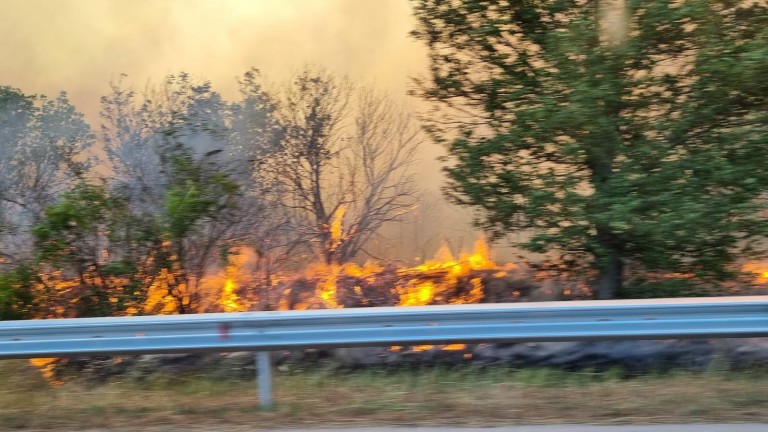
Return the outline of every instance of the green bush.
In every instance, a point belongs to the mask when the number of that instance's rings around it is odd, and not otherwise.
[[[27,319],[31,317],[35,304],[35,297],[33,292],[33,288],[35,279],[35,273],[31,267],[23,265],[1,274],[0,275],[0,320],[10,320]]]

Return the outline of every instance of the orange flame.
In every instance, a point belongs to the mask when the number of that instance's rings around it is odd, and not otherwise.
[[[245,248],[237,248],[229,257],[229,261],[225,271],[226,277],[225,282],[220,296],[219,303],[225,312],[237,312],[246,310],[237,293],[239,286],[239,277],[248,258],[253,252]]]
[[[762,262],[756,262],[752,261],[744,264],[741,269],[742,272],[747,273],[753,274],[755,278],[754,282],[759,284],[763,284],[768,283],[768,265]]]
[[[173,275],[168,272],[167,269],[162,269],[149,288],[146,300],[143,307],[145,313],[172,314],[176,312],[176,304],[174,299],[169,293],[169,286],[173,281]]]
[[[337,296],[337,280],[342,271],[342,267],[338,264],[332,263],[324,265],[316,265],[310,271],[320,278],[316,288],[316,295],[321,300],[324,307],[329,308],[338,308],[343,307],[338,303]],[[343,240],[343,219],[347,209],[346,205],[341,205],[337,210],[334,215],[329,228],[330,237],[330,243],[328,247],[330,251],[336,251],[340,246]]]
[[[419,282],[411,282],[405,286],[397,287],[400,298],[397,306],[414,306],[431,304],[443,293],[455,286],[459,279],[468,276],[473,271],[499,269],[491,258],[489,248],[485,240],[479,240],[475,242],[473,253],[462,253],[458,260],[454,258],[447,245],[443,245],[438,251],[435,258],[420,265],[402,271],[409,274],[420,273],[427,275],[434,273],[446,273],[440,283],[430,280]],[[468,293],[455,297],[449,302],[457,304],[477,302],[482,299],[483,291],[481,278],[474,278],[469,281],[473,289]]]
[[[419,272],[426,275],[436,272],[448,272],[447,276],[438,283],[434,281],[413,282],[397,288],[400,299],[397,306],[413,306],[428,305],[434,302],[439,295],[456,286],[459,279],[468,276],[473,270],[492,270],[498,268],[491,258],[488,244],[483,240],[479,240],[475,243],[474,251],[470,254],[462,253],[457,261],[445,244],[438,251],[434,260],[430,260],[423,264],[403,271],[407,273]],[[459,304],[479,302],[483,297],[483,286],[481,278],[476,277],[469,280],[471,287],[470,292],[451,298],[450,303]],[[441,347],[444,350],[461,350],[466,349],[466,344],[451,344]],[[416,352],[428,350],[435,347],[431,345],[420,345],[411,347],[411,351]],[[391,347],[390,350],[399,351],[402,347]]]
[[[334,264],[329,265],[324,278],[318,283],[316,291],[317,295],[322,301],[326,308],[337,308],[341,307],[337,301],[337,280],[341,270],[341,266]]]
[[[339,207],[334,216],[330,226],[331,243],[331,250],[336,250],[340,245],[343,239],[343,219],[347,209],[347,205],[343,205]]]
[[[61,385],[62,381],[56,378],[55,377],[55,368],[56,362],[59,358],[33,358],[28,361],[39,370],[43,377],[50,385],[55,386]]]

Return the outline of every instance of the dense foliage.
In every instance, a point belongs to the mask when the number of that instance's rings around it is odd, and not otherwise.
[[[768,6],[763,2],[692,0],[673,2],[630,0],[619,2],[576,0],[536,1],[476,0],[461,1],[413,0],[418,27],[413,36],[429,45],[431,76],[421,83],[421,95],[436,105],[441,115],[429,126],[436,140],[446,143],[450,156],[446,171],[451,181],[447,191],[455,202],[479,209],[478,224],[498,236],[521,230],[532,234],[523,244],[529,251],[555,253],[563,264],[591,263],[598,274],[595,284],[598,298],[611,298],[620,293],[627,265],[639,265],[647,271],[686,272],[704,277],[726,278],[728,266],[738,256],[744,256],[766,232],[764,192],[768,186],[768,85],[763,76],[768,69]]]

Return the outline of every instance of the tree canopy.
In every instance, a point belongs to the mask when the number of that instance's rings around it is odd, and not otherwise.
[[[418,24],[413,36],[429,45],[430,77],[420,82],[421,95],[435,104],[441,115],[428,126],[435,139],[448,145],[448,193],[454,201],[478,209],[478,224],[497,236],[520,229],[532,233],[523,246],[531,251],[556,253],[564,263],[588,262],[598,271],[594,286],[599,299],[619,296],[626,265],[636,264],[653,271],[689,272],[699,276],[725,278],[730,264],[766,233],[764,192],[768,186],[768,84],[763,76],[768,69],[768,6],[763,2],[692,0],[674,2],[557,0],[551,1],[470,0],[466,1],[412,0]]]
[[[93,143],[94,137],[82,114],[71,104],[66,93],[60,93],[55,99],[39,95],[28,95],[12,87],[0,86],[0,260],[15,263],[20,255],[29,254],[30,235],[29,228],[41,219],[45,207],[54,203],[59,195],[69,187],[88,170],[92,163],[86,153]]]

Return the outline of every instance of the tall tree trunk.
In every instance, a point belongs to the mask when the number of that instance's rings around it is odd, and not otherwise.
[[[620,255],[612,251],[608,256],[604,258],[604,263],[600,264],[595,293],[597,299],[603,300],[616,298],[621,291],[623,284],[623,261]]]
[[[600,245],[601,251],[595,255],[599,271],[595,287],[595,297],[602,300],[613,299],[617,297],[621,291],[623,284],[623,261],[621,251],[621,241],[615,233],[604,227],[598,227],[597,232],[597,239]]]

